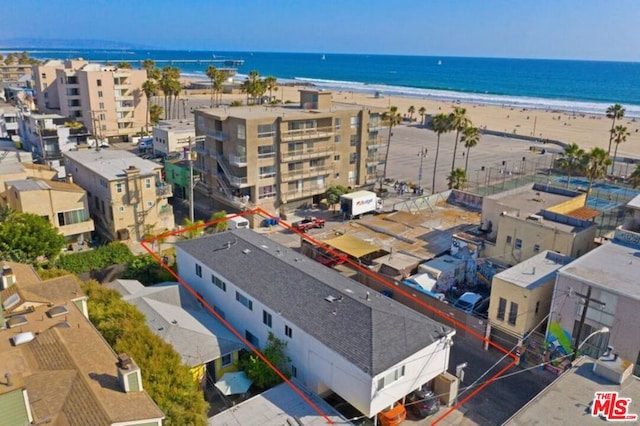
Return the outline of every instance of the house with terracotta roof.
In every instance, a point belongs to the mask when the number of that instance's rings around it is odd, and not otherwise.
[[[95,229],[93,221],[90,217],[86,191],[76,184],[35,178],[30,179],[12,180],[5,182],[5,191],[0,204],[6,204],[14,210],[27,213],[32,213],[47,218],[51,224],[59,230],[69,244],[77,242],[90,241],[91,233]]]
[[[139,367],[125,354],[116,355],[111,348],[89,321],[85,296],[76,277],[69,275],[42,282],[31,266],[5,262],[2,271],[0,294],[0,368],[5,380],[0,380],[0,425],[44,424],[67,425],[161,425],[164,415],[144,390]]]

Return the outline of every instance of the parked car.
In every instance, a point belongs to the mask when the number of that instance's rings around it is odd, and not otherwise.
[[[482,300],[482,296],[476,293],[470,292],[466,292],[461,296],[460,296],[453,306],[467,313],[471,314],[475,308],[478,303]]]
[[[439,411],[440,404],[439,400],[428,385],[424,385],[421,389],[409,394],[406,399],[406,405],[409,411],[418,419],[423,419],[436,413]]]
[[[391,408],[381,412],[378,415],[379,424],[382,426],[396,426],[401,424],[406,418],[406,410],[404,406],[400,403],[396,403],[396,405]]]

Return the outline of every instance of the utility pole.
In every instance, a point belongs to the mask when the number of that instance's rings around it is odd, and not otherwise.
[[[418,177],[418,190],[421,190],[422,188],[423,166],[423,162],[426,157],[427,157],[428,149],[426,148],[422,148],[419,153],[418,155],[420,158],[420,165]]]
[[[189,158],[189,215],[191,223],[195,222],[194,221],[194,193],[193,170],[193,157],[192,142],[192,138],[190,135],[189,138],[188,152]]]
[[[576,360],[580,344],[581,336],[586,318],[587,313],[591,300],[604,306],[606,305],[604,302],[591,298],[591,293],[592,289],[589,285],[586,296],[575,292],[577,296],[585,298],[585,301],[579,324],[573,349],[573,353],[571,359],[572,362]]]

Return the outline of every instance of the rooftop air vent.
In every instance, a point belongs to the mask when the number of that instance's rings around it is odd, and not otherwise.
[[[47,315],[51,318],[54,318],[68,313],[68,309],[64,306],[55,306],[46,311]]]
[[[122,353],[118,355],[118,367],[124,369],[128,369],[133,366],[133,361],[126,353]]]
[[[7,325],[11,328],[22,326],[28,323],[26,316],[21,315],[17,315],[12,317],[7,320]]]
[[[26,333],[21,333],[17,334],[11,338],[13,344],[16,346],[26,343],[30,342],[35,339],[35,335],[31,332],[24,332]]]
[[[334,296],[330,295],[326,297],[325,296],[325,300],[328,302],[333,303],[333,302],[338,300],[339,299]]]
[[[251,251],[250,249],[246,248],[247,249],[243,249],[242,252],[243,254],[248,255]]]

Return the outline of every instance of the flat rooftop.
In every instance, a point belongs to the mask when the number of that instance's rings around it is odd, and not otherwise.
[[[81,149],[83,150],[63,152],[63,155],[77,163],[82,165],[102,177],[110,181],[124,178],[125,174],[124,170],[132,166],[136,167],[143,176],[157,173],[163,166],[155,162],[143,159],[134,154],[124,150],[104,149],[97,150],[93,149]]]
[[[324,118],[329,117],[334,111],[359,111],[365,109],[376,109],[358,105],[332,102],[331,107],[322,109],[304,109],[295,103],[284,105],[259,105],[239,107],[202,108],[197,110],[204,114],[216,117],[223,120],[229,117],[239,118],[247,120],[265,119],[281,117],[285,120],[296,120],[303,119]]]
[[[323,426],[327,424],[326,420],[319,414],[286,383],[279,385],[209,418],[208,425],[243,426],[276,426],[289,425],[312,426]],[[298,383],[294,384],[303,391],[329,418],[334,424],[339,425],[352,424],[322,399],[301,387]]]
[[[552,278],[559,269],[570,262],[573,258],[548,250],[546,250],[518,264],[493,276],[502,280],[517,286],[531,290],[548,281]]]
[[[531,214],[535,214],[543,210],[564,202],[568,201],[582,194],[578,192],[546,185],[536,184],[530,184],[485,197],[486,200],[493,200],[520,212],[520,217],[524,218]]]
[[[166,120],[158,122],[154,127],[164,131],[181,132],[191,132],[195,134],[195,127],[194,120]]]
[[[254,298],[279,314],[294,325],[343,357],[370,376],[375,376],[446,335],[453,334],[454,330],[437,322],[342,275],[336,271],[279,244],[251,230],[233,230],[195,239],[176,242],[179,257],[182,250],[246,292],[250,298]]]
[[[84,193],[83,189],[77,185],[70,183],[29,178],[30,179],[15,180],[6,182],[7,187],[11,186],[18,191],[22,192],[31,191],[52,190],[70,192]]]
[[[594,249],[560,269],[559,274],[577,278],[582,281],[614,293],[640,301],[640,287],[637,280],[640,275],[640,250],[613,242],[608,242]]]
[[[556,425],[603,425],[603,419],[591,416],[590,408],[596,392],[605,391],[617,391],[620,397],[631,398],[630,413],[640,414],[640,379],[633,377],[628,378],[621,386],[593,373],[594,360],[583,356],[575,363],[575,367],[563,374],[540,393],[504,424],[513,426]]]

